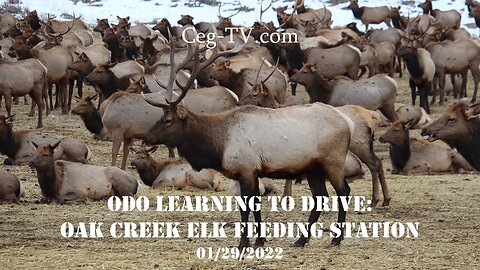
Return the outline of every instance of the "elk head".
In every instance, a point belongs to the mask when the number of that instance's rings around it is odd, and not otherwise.
[[[89,96],[85,96],[81,98],[77,96],[74,97],[77,101],[77,102],[76,106],[71,110],[72,114],[79,115],[86,115],[90,113],[95,111],[95,107],[92,101],[96,99],[98,95],[97,94]]]
[[[181,19],[177,21],[177,23],[183,26],[188,25],[194,25],[193,20],[195,18],[189,15],[181,15]]]
[[[426,137],[428,141],[432,142],[436,140],[451,141],[455,141],[461,138],[468,137],[469,133],[468,122],[469,118],[466,112],[469,108],[467,104],[463,103],[458,103],[453,105],[437,120],[433,122],[426,127],[421,130],[421,135]]]
[[[94,69],[84,80],[88,83],[95,84],[99,84],[103,82],[108,82],[110,78],[110,74],[111,74],[110,68],[116,65],[118,63],[112,63],[110,64],[101,64]]]
[[[103,33],[106,29],[111,28],[109,23],[108,20],[109,19],[98,19],[97,17],[97,23],[93,30],[93,31],[98,32],[100,32],[103,36]]]
[[[79,54],[79,53],[75,52],[75,58],[73,62],[69,65],[68,69],[78,74],[83,76],[87,76],[93,69],[94,71],[94,67],[88,56],[83,52]]]
[[[34,168],[38,170],[36,171],[48,171],[51,167],[54,162],[54,158],[53,156],[55,148],[62,142],[60,141],[59,141],[52,145],[48,144],[41,144],[39,145],[32,141],[31,143],[32,145],[35,149],[35,151],[32,158],[29,162],[28,164],[32,169]]]
[[[388,143],[395,147],[403,144],[405,139],[409,139],[409,130],[413,125],[413,120],[411,120],[405,123],[397,120],[391,126],[380,138],[379,136],[379,141],[382,143]]]
[[[130,78],[130,85],[125,91],[129,93],[138,93],[136,94],[145,93],[151,93],[145,80],[144,76],[142,76],[137,80]]]
[[[249,90],[248,94],[241,98],[238,105],[245,105],[249,104],[258,106],[262,107],[275,108],[279,108],[280,104],[276,100],[274,94],[265,83],[273,75],[276,70],[278,66],[278,59],[276,65],[273,69],[271,73],[263,80],[259,82],[259,75],[265,61],[264,59],[257,73],[254,85],[247,81],[250,86],[250,90]]]
[[[219,46],[214,46],[212,55],[200,63],[200,56],[209,48],[205,47],[201,48],[197,43],[193,44],[188,44],[188,53],[181,64],[175,64],[174,54],[175,48],[174,40],[169,34],[170,52],[170,74],[168,82],[166,86],[161,83],[157,80],[158,84],[167,90],[166,100],[166,104],[161,102],[149,100],[144,96],[146,102],[153,106],[160,107],[164,110],[164,114],[160,120],[151,128],[144,140],[147,144],[164,144],[170,147],[176,147],[186,135],[184,126],[187,125],[187,120],[192,113],[179,102],[185,97],[200,71],[215,61],[219,57],[237,52],[244,46],[238,46],[238,44],[230,50],[219,52]],[[183,85],[176,80],[176,75],[191,61],[193,61],[190,77],[187,82]],[[173,101],[173,89],[174,83],[181,89],[181,93],[177,99]],[[218,45],[218,39],[215,38],[216,45]]]
[[[131,162],[131,165],[135,167],[139,171],[147,169],[153,161],[151,156],[149,155],[154,153],[158,148],[158,146],[147,147],[146,145],[142,145],[140,148],[136,149],[130,145],[129,149],[134,155]]]

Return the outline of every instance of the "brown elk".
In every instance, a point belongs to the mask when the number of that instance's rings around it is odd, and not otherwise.
[[[466,76],[466,71],[470,69],[474,82],[474,90],[471,102],[475,102],[478,88],[478,83],[480,80],[480,71],[479,67],[480,61],[480,46],[474,40],[461,40],[453,42],[448,40],[440,42],[434,42],[427,44],[425,48],[430,52],[433,61],[435,65],[436,76],[439,80],[440,94],[440,103],[442,106],[444,98],[445,73],[458,74],[462,74],[462,78]],[[463,80],[462,89],[465,89],[464,84],[466,84],[466,80]]]
[[[287,107],[274,110],[249,106],[245,106],[219,114],[198,114],[190,111],[180,103],[188,92],[193,80],[182,86],[180,97],[173,101],[174,74],[182,67],[172,63],[172,75],[167,88],[168,104],[147,100],[151,105],[164,108],[164,115],[145,136],[144,141],[148,144],[163,144],[177,148],[181,156],[185,157],[194,170],[209,168],[219,171],[227,177],[240,182],[242,196],[247,200],[251,199],[256,203],[260,203],[258,177],[266,177],[294,179],[301,175],[306,174],[313,196],[327,196],[325,182],[325,178],[329,179],[339,196],[348,196],[349,192],[348,184],[343,178],[343,168],[353,130],[353,124],[350,119],[331,106],[319,103],[309,105]],[[200,63],[198,56],[202,49],[197,46],[190,46],[188,59],[194,58],[194,70],[199,70],[212,62],[208,60]],[[303,246],[309,241],[309,232],[297,239],[296,246]],[[245,231],[240,238],[240,247],[249,246],[249,240]],[[313,210],[310,214],[309,225],[317,221],[320,212]],[[241,209],[241,220],[246,223],[251,209]],[[345,210],[341,205],[337,222],[344,222],[346,214]],[[253,209],[253,214],[257,223],[262,222],[260,209]],[[266,238],[258,237],[254,246],[263,246]],[[338,245],[342,239],[341,235],[331,240],[333,245]],[[327,149],[337,149],[332,151]]]
[[[384,41],[385,42],[371,44],[375,50],[376,54],[375,56],[376,68],[376,72],[387,69],[386,70],[388,75],[393,78],[394,74],[395,60],[395,49],[396,51],[395,45],[390,42]]]
[[[33,155],[34,149],[29,142],[35,141],[41,143],[52,143],[61,142],[54,155],[55,159],[60,159],[69,160],[75,162],[85,163],[90,159],[91,154],[87,146],[79,140],[71,137],[64,137],[48,134],[31,132],[27,130],[14,131],[12,126],[13,116],[7,117],[0,115],[0,153],[8,157],[4,162],[4,164],[13,165],[26,164]]]
[[[404,123],[409,123],[411,129],[416,129],[421,128],[427,125],[433,121],[431,119],[428,115],[424,109],[420,107],[412,105],[399,103],[395,103],[395,109],[398,119],[397,121]]]
[[[98,19],[97,17],[97,23],[93,30],[95,32],[99,32],[103,38],[105,30],[111,28],[110,23],[109,25],[108,19]]]
[[[391,27],[391,20],[389,16],[390,10],[389,6],[369,7],[364,6],[360,7],[357,0],[351,0],[349,6],[346,7],[351,9],[354,17],[362,21],[365,26],[365,31],[367,31],[369,24],[378,24],[384,22],[389,27]]]
[[[476,26],[478,27],[476,28],[480,28],[480,6],[475,6],[477,7],[473,7],[469,13],[470,16],[474,18]]]
[[[358,105],[370,110],[379,110],[392,122],[396,120],[396,116],[394,108],[395,98],[397,87],[396,82],[388,76],[381,74],[376,75],[370,78],[357,81],[354,81],[345,77],[338,77],[330,82],[317,71],[318,67],[314,64],[307,63],[303,66],[301,70],[291,77],[291,80],[304,85],[307,92],[310,97],[310,102],[321,102],[335,106],[340,106],[349,104],[354,105]]]
[[[459,29],[461,20],[461,15],[458,11],[453,9],[445,11],[442,11],[438,9],[433,9],[432,1],[430,0],[425,0],[425,2],[419,4],[418,7],[422,8],[424,14],[429,14],[435,17],[435,23],[443,26],[443,27]]]
[[[475,9],[475,7],[480,5],[477,1],[473,0],[465,0],[465,4],[467,7],[469,14],[474,7]]]
[[[397,121],[379,138],[379,142],[391,144],[389,152],[392,163],[392,174],[429,174],[439,172],[457,172],[461,169],[468,171],[474,170],[457,151],[451,148],[446,144],[439,141],[431,142],[410,138],[409,129],[413,124],[410,122],[405,123]]]
[[[0,170],[0,204],[11,203],[19,203],[20,199],[25,197],[25,189],[23,185],[17,178],[14,174],[6,171]]]
[[[76,106],[70,111],[75,115],[79,115],[82,119],[88,131],[94,134],[94,138],[101,140],[106,140],[110,139],[108,133],[105,129],[102,122],[101,115],[92,102],[92,101],[96,99],[97,95],[92,96],[86,96],[78,99]]]
[[[430,53],[426,50],[422,48],[408,47],[404,47],[397,50],[397,55],[403,58],[407,66],[410,76],[409,83],[411,90],[412,100],[412,104],[415,105],[416,95],[417,93],[416,88],[419,88],[420,94],[420,106],[428,113],[430,113],[428,99],[428,94],[432,89],[432,85],[436,70],[435,65],[433,61]]]
[[[407,28],[408,24],[408,19],[400,15],[400,12],[401,6],[397,6],[399,7],[390,7],[390,12],[388,16],[389,16],[392,22],[394,28],[396,28],[401,30],[405,30]]]
[[[41,62],[36,59],[27,59],[11,63],[7,63],[2,60],[0,63],[0,96],[4,97],[8,116],[11,116],[11,109],[12,97],[30,95],[34,103],[32,101],[32,108],[29,115],[33,116],[33,107],[36,103],[38,110],[38,118],[37,127],[40,128],[44,125],[42,121],[44,104],[47,105],[47,116],[49,113],[48,102],[44,103],[44,99],[46,102],[47,86],[47,69]]]
[[[361,55],[360,49],[348,44],[344,44],[337,47],[325,49],[319,48],[309,48],[304,54],[305,63],[316,64],[318,67],[319,76],[320,75],[327,79],[332,79],[340,75],[345,75],[353,79],[358,79],[358,73]]]
[[[98,200],[107,198],[111,196],[134,196],[138,191],[139,184],[136,179],[130,174],[115,167],[103,167],[60,160],[55,161],[54,156],[54,150],[59,146],[60,142],[53,144],[38,144],[32,141],[32,144],[35,148],[35,153],[29,162],[29,166],[36,169],[39,185],[43,195],[42,202],[50,202],[55,201],[59,203],[63,203],[77,201],[84,201],[88,199]]]
[[[204,169],[200,171],[196,171],[187,163],[183,161],[174,159],[160,160],[155,159],[150,155],[158,149],[158,146],[149,147],[143,146],[137,149],[130,147],[130,149],[134,156],[130,164],[135,167],[143,183],[150,187],[162,189],[165,188],[173,188],[183,190],[189,190],[193,191],[204,190],[211,190],[220,191],[224,190],[223,181],[219,173],[211,169]]]
[[[479,157],[480,149],[480,144],[477,137],[480,135],[480,119],[477,117],[469,118],[466,113],[469,107],[464,103],[457,103],[448,108],[441,117],[426,127],[421,130],[421,135],[426,137],[431,142],[438,140],[441,140],[445,142],[451,147],[457,149],[460,154],[477,170],[480,170],[480,161]]]

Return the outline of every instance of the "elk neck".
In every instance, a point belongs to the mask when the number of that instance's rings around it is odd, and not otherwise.
[[[480,153],[480,142],[478,139],[480,135],[480,118],[474,118],[465,124],[469,125],[468,130],[468,135],[461,137],[455,140],[445,140],[445,142],[453,148],[456,148],[461,155],[477,170],[480,170],[480,156],[477,154]]]
[[[305,89],[307,92],[310,98],[311,102],[321,102],[327,104],[329,103],[332,95],[333,89],[333,88],[329,81],[325,79],[320,75],[316,73],[314,75],[314,79],[310,85],[305,85]]]
[[[0,153],[1,153],[5,155],[11,159],[15,159],[15,157],[20,147],[20,143],[21,139],[22,136],[27,133],[26,131],[14,132],[11,128],[4,126],[0,129]]]
[[[412,77],[416,79],[421,79],[423,76],[424,72],[421,66],[418,55],[418,51],[414,54],[408,54],[403,57],[405,60],[407,67],[407,69]]]
[[[57,179],[55,167],[55,163],[52,158],[52,162],[49,167],[49,168],[45,170],[41,170],[41,171],[37,169],[37,176],[39,184],[41,190],[43,195],[48,199],[54,199],[56,198],[57,190]]]
[[[398,145],[390,145],[390,147],[389,152],[392,164],[396,169],[402,170],[405,166],[411,155],[410,143],[410,139],[408,135],[404,138],[404,139],[402,143]]]
[[[364,7],[360,7],[357,5],[355,5],[351,7],[352,12],[355,18],[360,19],[362,18],[364,11]]]
[[[218,171],[222,171],[222,163],[224,148],[224,144],[228,135],[228,129],[229,123],[226,122],[225,114],[212,115],[202,114],[197,114],[190,112],[185,124],[184,129],[185,134],[184,139],[177,146],[180,155],[186,159],[191,164],[192,168],[198,171],[204,168],[210,168]]]
[[[92,105],[93,109],[89,111],[87,115],[86,116],[82,116],[83,121],[87,129],[88,130],[92,133],[99,135],[101,132],[103,128],[103,123],[99,112],[95,107],[92,103]]]

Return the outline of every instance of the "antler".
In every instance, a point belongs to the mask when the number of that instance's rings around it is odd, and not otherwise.
[[[52,34],[45,31],[43,32],[47,35],[53,37],[57,37],[62,36],[67,33],[74,27],[75,23],[75,21],[79,19],[80,17],[80,16],[76,18],[75,15],[76,14],[73,14],[74,20],[73,18],[71,26],[68,27],[67,31],[66,31],[62,33]]]
[[[210,48],[206,47],[200,48],[199,44],[195,41],[194,45],[188,42],[188,54],[180,64],[176,64],[174,59],[175,45],[174,40],[169,31],[170,42],[169,40],[170,48],[170,74],[168,84],[166,86],[154,77],[157,83],[162,87],[166,88],[167,92],[166,101],[171,107],[175,107],[186,95],[191,86],[194,82],[199,72],[212,63],[218,58],[225,55],[236,53],[241,50],[243,46],[238,46],[238,43],[230,50],[219,52],[218,47],[218,37],[215,38],[216,46],[212,49],[213,53],[209,58],[202,62],[200,62],[200,55],[208,49]],[[193,64],[190,77],[184,85],[180,84],[176,79],[177,73],[187,65],[193,58]],[[173,86],[174,82],[181,90],[181,95],[174,101],[172,101],[173,91]],[[146,100],[149,104],[156,106],[162,106],[158,103]]]
[[[263,0],[262,0],[260,4],[260,16],[259,21],[262,22],[262,19],[263,13],[267,11],[272,5],[273,0],[271,0],[268,6],[264,9],[263,8]]]
[[[232,17],[240,13],[241,12],[241,8],[239,8],[238,8],[237,12],[229,16],[225,17],[222,16],[221,13],[221,7],[222,3],[220,1],[218,8],[218,15],[216,15],[220,18],[228,18],[227,19]],[[241,3],[240,6],[241,7]]]
[[[295,1],[294,8],[294,9],[290,15],[278,28],[283,28],[283,26],[285,26],[292,18],[298,7],[296,2]],[[304,0],[302,0],[301,4],[300,4],[301,6],[304,2]]]
[[[277,70],[279,62],[279,58],[277,58],[276,64],[273,69],[271,73],[260,83],[263,84],[274,74],[274,72]]]

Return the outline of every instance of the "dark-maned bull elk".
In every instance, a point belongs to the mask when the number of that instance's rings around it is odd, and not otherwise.
[[[470,164],[455,150],[446,144],[439,141],[431,142],[410,138],[409,130],[413,123],[409,122],[404,123],[400,121],[396,121],[379,139],[380,142],[390,144],[390,148],[389,152],[392,163],[392,174],[429,174],[439,172],[457,172],[461,169],[468,171],[474,170]]]
[[[32,158],[29,162],[29,166],[36,169],[38,181],[43,196],[42,201],[47,202],[55,201],[61,203],[76,201],[84,201],[88,199],[97,200],[103,199],[112,196],[134,196],[138,191],[139,184],[136,179],[129,173],[115,167],[103,167],[60,160],[55,161],[53,156],[55,148],[61,143],[59,142],[52,144],[37,144],[33,141],[32,144],[36,149]]]
[[[480,142],[478,139],[480,135],[480,118],[477,117],[469,118],[466,113],[469,107],[464,103],[457,103],[448,108],[439,119],[422,129],[421,134],[422,136],[426,136],[430,142],[441,140],[447,143],[451,148],[456,148],[461,155],[477,170],[480,170]]]
[[[26,164],[33,155],[34,149],[29,142],[35,141],[39,143],[52,143],[61,142],[60,146],[56,149],[54,156],[55,159],[61,159],[75,162],[86,163],[90,158],[91,154],[87,146],[81,141],[75,138],[69,137],[64,137],[48,134],[31,132],[27,130],[14,131],[12,126],[13,116],[7,117],[0,115],[0,153],[8,157],[3,164],[12,165]]]
[[[143,183],[150,187],[162,189],[165,188],[171,188],[194,191],[205,190],[211,190],[220,191],[224,190],[223,181],[219,173],[211,169],[204,169],[200,171],[196,171],[192,169],[191,165],[183,161],[174,159],[160,160],[155,159],[150,155],[158,149],[158,146],[149,147],[143,146],[137,149],[130,147],[130,149],[134,155],[131,165],[135,167]]]
[[[207,168],[215,169],[227,177],[240,182],[241,194],[245,200],[251,200],[260,205],[258,177],[265,177],[295,179],[300,176],[306,174],[313,196],[328,196],[324,180],[328,177],[338,196],[348,196],[350,192],[348,184],[343,178],[344,164],[353,130],[353,123],[349,118],[331,106],[320,103],[302,106],[295,106],[277,109],[268,109],[251,106],[245,106],[218,114],[197,114],[188,110],[180,103],[187,94],[193,79],[181,86],[182,92],[176,100],[172,101],[174,76],[179,69],[172,61],[172,74],[168,86],[168,104],[147,100],[151,105],[163,108],[165,114],[146,135],[144,141],[148,144],[165,144],[171,147],[177,147],[178,151],[191,165],[196,170]],[[212,59],[199,63],[199,55],[202,51],[196,43],[195,48],[190,44],[188,60],[194,57],[193,74],[208,65]],[[310,229],[295,242],[295,246],[303,246],[309,241]],[[314,209],[309,215],[309,226],[318,221],[320,212]],[[239,248],[248,247],[250,243],[245,230],[241,236]],[[247,223],[251,209],[241,209],[241,221]],[[346,212],[341,203],[337,222],[345,222]],[[256,223],[262,222],[260,210],[256,209],[253,213]],[[343,233],[331,241],[332,246],[340,244]],[[263,246],[266,238],[258,237],[254,246]]]
[[[362,21],[365,26],[365,31],[367,31],[369,24],[379,24],[383,22],[389,27],[391,27],[391,20],[389,16],[390,12],[390,8],[387,6],[372,7],[368,7],[364,6],[360,7],[357,0],[351,0],[349,5],[347,8],[351,9],[354,17]]]
[[[11,173],[6,171],[0,170],[0,205],[7,203],[18,203],[21,198],[25,196],[25,190],[23,184],[19,181],[15,175]]]

